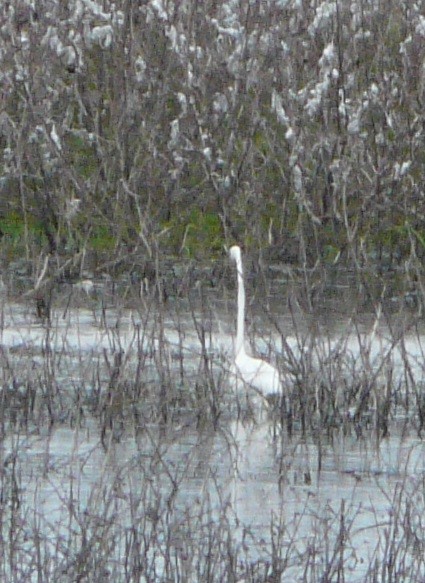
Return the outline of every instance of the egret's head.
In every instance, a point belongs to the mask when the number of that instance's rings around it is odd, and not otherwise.
[[[230,258],[234,260],[237,263],[239,263],[241,259],[241,252],[240,247],[235,245],[236,246],[232,246],[229,251]]]

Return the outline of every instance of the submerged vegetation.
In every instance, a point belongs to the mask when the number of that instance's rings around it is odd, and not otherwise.
[[[353,581],[420,580],[425,574],[425,548],[423,480],[424,385],[423,338],[417,326],[404,318],[391,329],[380,306],[370,326],[356,317],[341,333],[328,333],[306,314],[292,313],[292,324],[267,313],[272,329],[283,333],[264,336],[262,324],[255,330],[256,351],[275,353],[284,388],[283,400],[271,400],[260,415],[258,395],[249,391],[245,396],[236,394],[229,377],[230,336],[217,333],[217,319],[228,318],[214,298],[196,298],[201,290],[194,290],[187,299],[167,308],[146,295],[132,311],[123,308],[107,283],[98,288],[92,311],[74,308],[84,289],[75,289],[66,309],[53,310],[43,326],[24,307],[3,304],[0,409],[1,455],[1,577],[6,580],[150,582],[163,581],[247,581],[252,583],[289,580]]]

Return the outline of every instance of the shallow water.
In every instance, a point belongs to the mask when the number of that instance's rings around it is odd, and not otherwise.
[[[244,532],[250,532],[249,541],[244,541],[244,554],[250,561],[270,559],[271,531],[270,527],[273,517],[283,517],[285,525],[282,547],[294,545],[303,553],[311,538],[332,538],[338,530],[340,510],[344,509],[345,520],[350,523],[346,555],[353,581],[362,581],[373,557],[390,529],[398,503],[397,493],[402,489],[413,496],[422,493],[421,483],[424,475],[424,444],[415,437],[402,439],[395,434],[377,447],[363,441],[344,439],[338,447],[326,446],[322,455],[322,471],[317,470],[317,445],[294,439],[284,444],[283,466],[276,463],[275,450],[267,423],[253,428],[240,426],[231,428],[234,441],[216,434],[185,433],[169,442],[165,439],[161,445],[161,467],[149,474],[149,482],[156,482],[166,507],[172,488],[168,473],[179,483],[172,506],[176,525],[208,500],[210,520],[219,520],[225,506],[229,505],[234,538],[242,543]],[[91,431],[58,429],[49,436],[26,439],[18,446],[20,471],[20,486],[23,490],[26,512],[38,518],[41,534],[54,541],[59,537],[66,538],[70,522],[69,503],[73,499],[78,515],[98,506],[115,486],[119,496],[120,516],[118,523],[123,530],[131,524],[129,501],[133,496],[142,498],[154,450],[151,438],[129,439],[114,445],[105,453]],[[295,564],[285,573],[296,581],[300,575],[300,565]],[[4,461],[13,444],[5,441],[2,448]]]
[[[150,516],[155,498],[160,516],[167,508],[182,548],[186,526],[205,512],[213,522],[227,521],[246,561],[269,561],[274,520],[282,523],[281,553],[291,552],[285,575],[295,581],[302,580],[302,567],[293,557],[304,556],[309,545],[317,545],[315,560],[320,561],[332,550],[343,520],[346,543],[343,557],[352,582],[363,581],[379,550],[384,548],[396,520],[401,519],[393,540],[403,538],[402,514],[409,499],[423,508],[424,443],[414,432],[405,430],[401,421],[395,422],[386,440],[359,438],[341,433],[326,441],[305,440],[296,430],[292,437],[272,435],[272,422],[266,417],[244,423],[231,416],[221,422],[220,430],[168,427],[165,431],[154,424],[137,433],[127,432],[118,444],[111,440],[107,451],[101,446],[97,422],[87,419],[76,429],[58,425],[51,431],[33,433],[21,430],[4,438],[0,447],[4,482],[12,464],[16,469],[25,512],[34,518],[40,533],[54,550],[59,539],[66,539],[82,516],[108,504],[117,506],[110,519],[116,528],[126,532],[133,520],[133,500],[138,499],[137,511]],[[45,357],[47,344],[53,353],[71,355],[70,366],[60,374],[65,387],[90,377],[90,362],[107,351],[122,350],[129,354],[141,347],[148,355],[164,344],[171,366],[176,353],[176,366],[196,367],[202,347],[192,320],[167,317],[160,338],[150,317],[145,319],[128,311],[109,311],[108,320],[102,322],[95,311],[79,309],[53,315],[51,328],[47,329],[19,304],[7,304],[1,338],[2,348],[11,359],[20,357],[36,369]],[[423,350],[425,339],[418,335],[407,335],[395,340],[384,327],[360,333],[340,326],[333,335],[317,339],[308,349],[312,359],[318,363],[344,355],[352,362],[352,374],[366,367],[391,368],[393,382],[404,378],[408,362],[409,372],[419,383],[423,378]],[[231,354],[233,338],[219,316],[207,338],[208,353],[217,356]],[[285,350],[280,337],[276,335],[255,341],[254,347],[258,352],[279,354]],[[295,335],[288,334],[285,341],[295,356],[300,358],[306,349]],[[114,562],[124,561],[124,534],[114,556]],[[154,555],[160,572],[164,559]],[[407,556],[406,561],[413,561],[414,553]],[[160,548],[165,539],[155,542]],[[288,390],[292,390],[288,374]]]

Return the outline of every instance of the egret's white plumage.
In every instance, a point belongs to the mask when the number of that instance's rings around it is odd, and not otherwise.
[[[249,356],[245,350],[244,328],[245,312],[245,292],[243,276],[243,269],[241,251],[238,246],[232,246],[230,250],[230,257],[236,262],[237,272],[238,294],[237,329],[235,348],[235,356],[234,363],[236,376],[245,384],[259,391],[264,396],[281,392],[281,385],[277,369],[267,362],[263,360]]]

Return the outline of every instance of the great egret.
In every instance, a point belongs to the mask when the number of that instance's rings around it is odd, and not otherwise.
[[[281,393],[282,389],[277,369],[267,362],[263,360],[249,356],[245,350],[244,328],[245,310],[245,293],[241,252],[239,246],[231,246],[229,253],[231,258],[236,262],[237,272],[238,294],[237,329],[235,349],[235,357],[234,361],[236,378],[245,384],[257,390],[265,397],[272,394]]]

